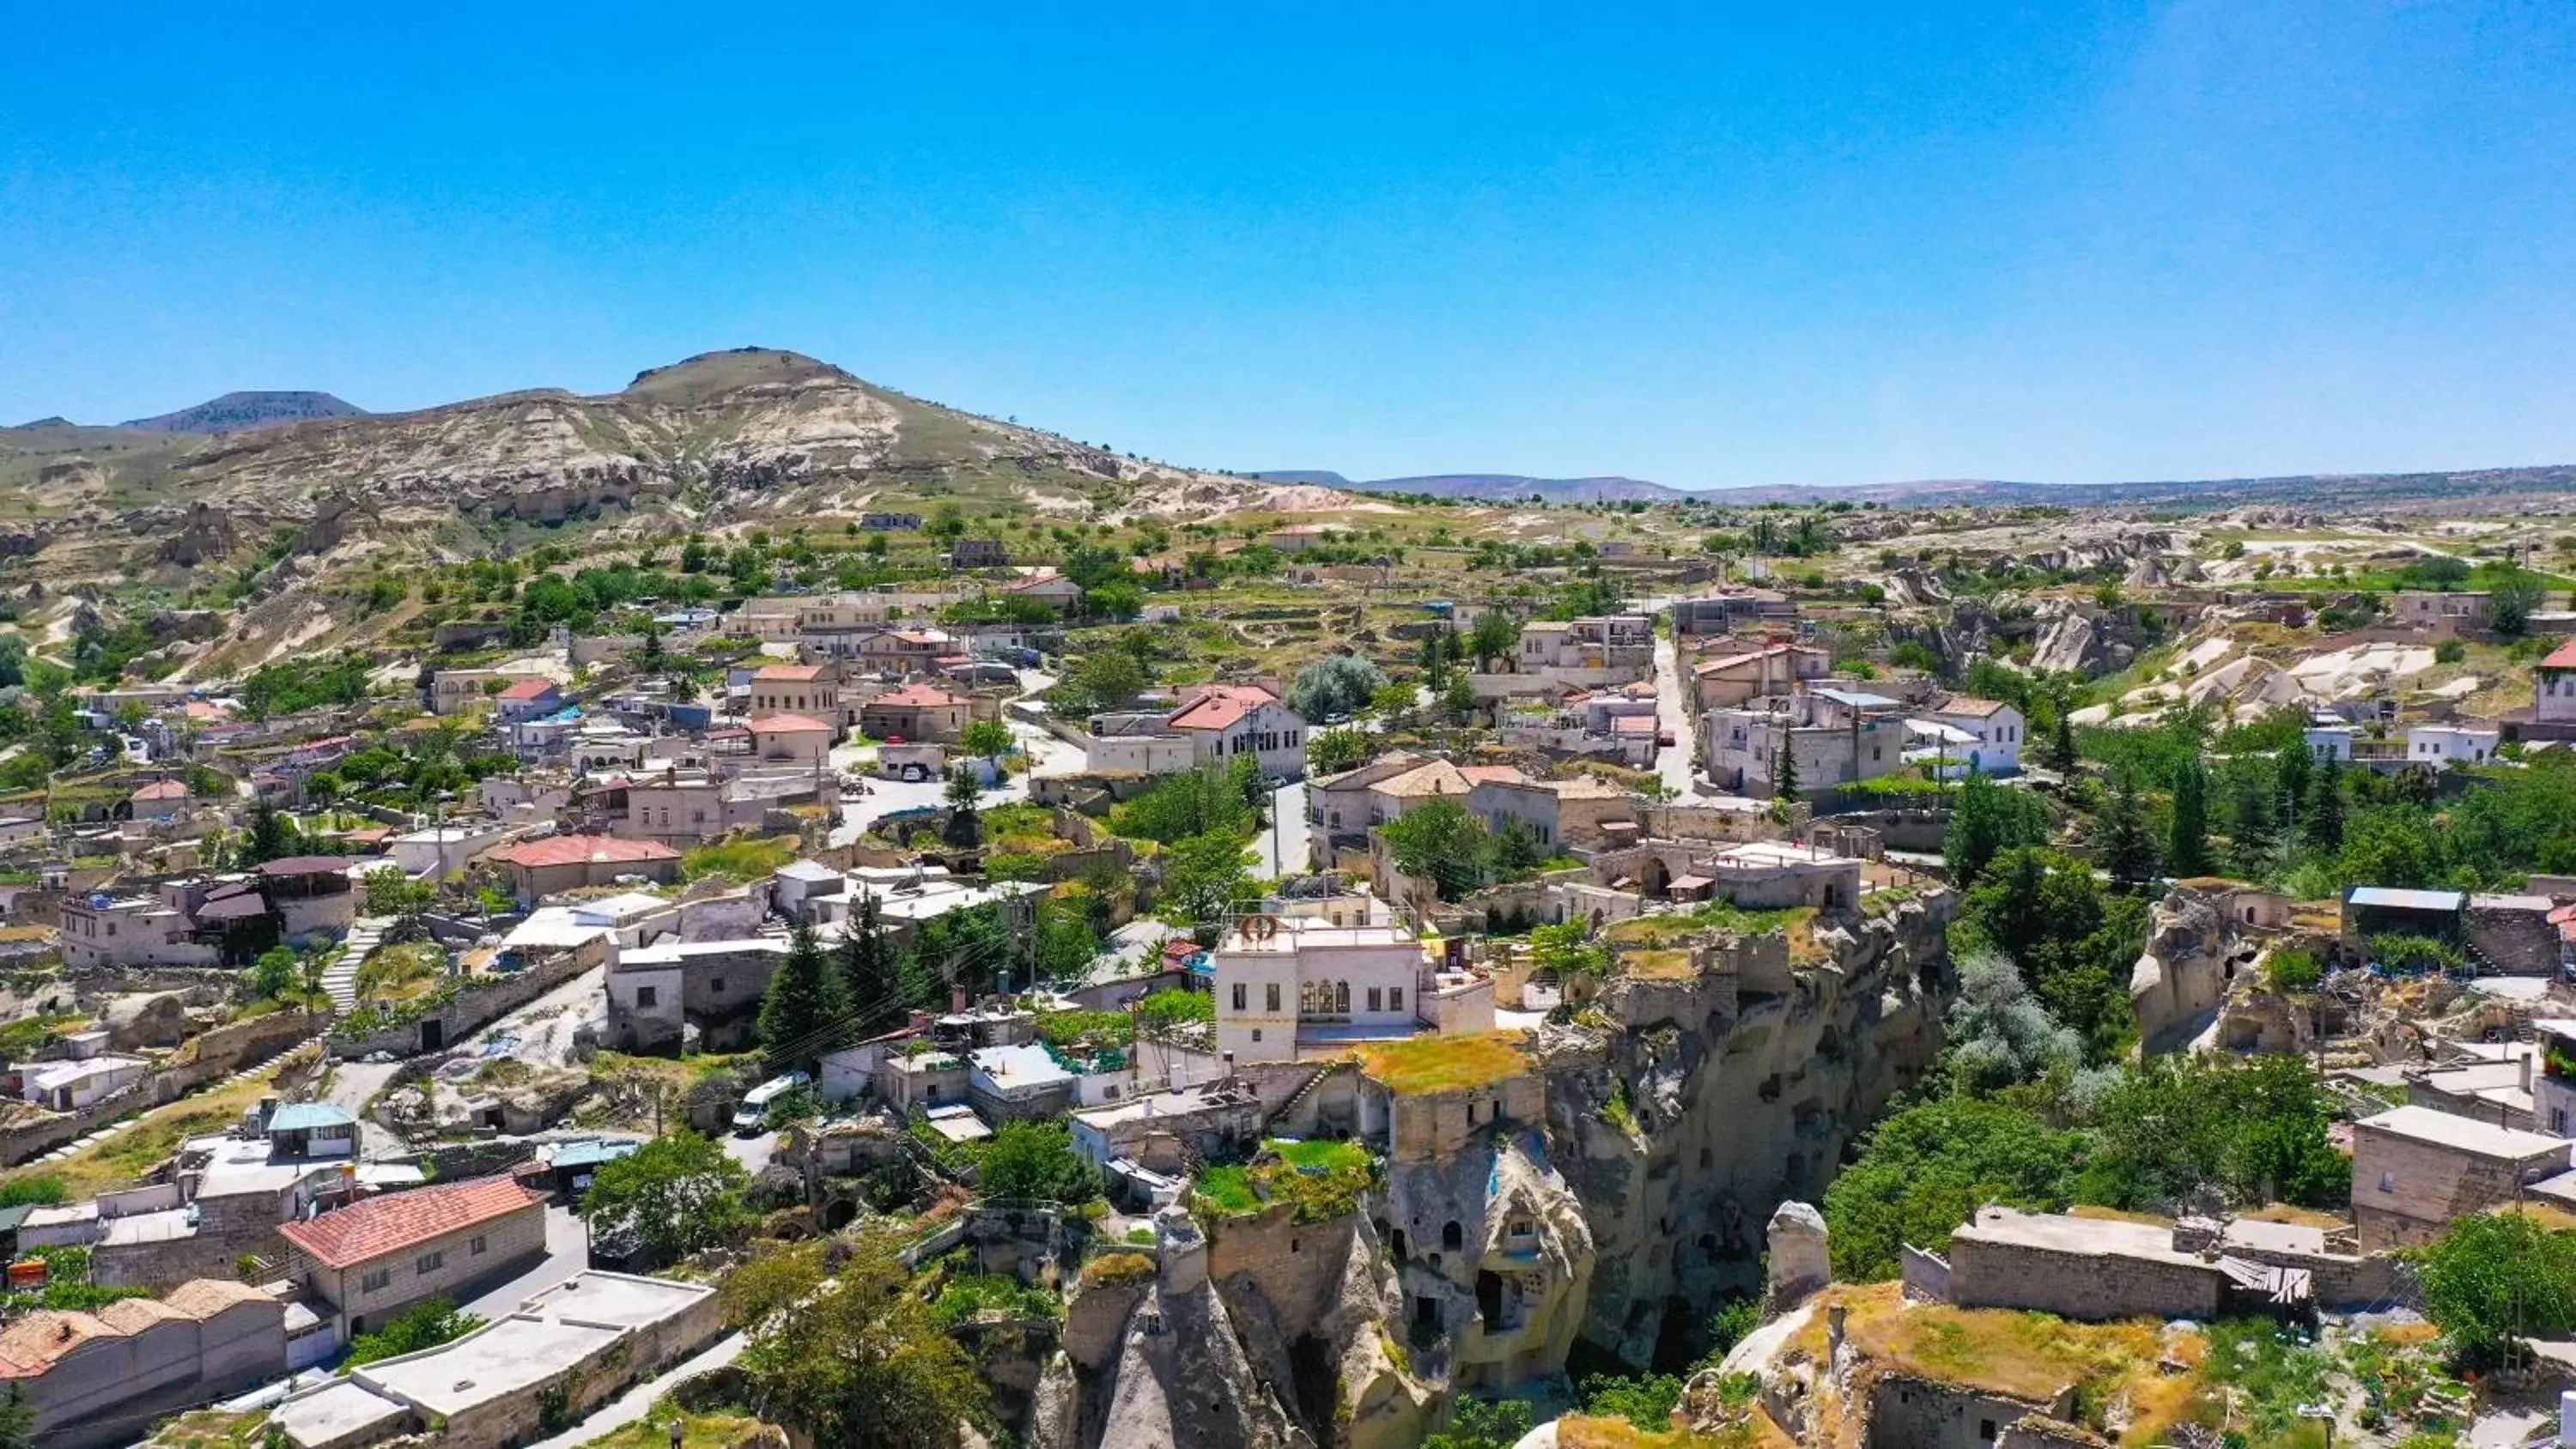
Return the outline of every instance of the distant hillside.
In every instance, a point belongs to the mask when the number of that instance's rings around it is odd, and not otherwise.
[[[1507,474],[1426,475],[1353,481],[1324,470],[1273,470],[1251,475],[1267,481],[1320,483],[1361,492],[1514,502],[1534,497],[1556,504],[1641,501],[1659,503],[1694,501],[1731,506],[1841,502],[1923,507],[1958,506],[2166,507],[2180,510],[2221,509],[2260,503],[2318,504],[2436,500],[2576,490],[2576,464],[2401,474],[2321,474],[2229,479],[2060,484],[1978,479],[1924,480],[1852,486],[1758,485],[1692,490],[1620,476],[1551,479]]]
[[[129,421],[120,426],[141,431],[190,434],[224,434],[319,418],[366,416],[364,411],[331,394],[317,391],[234,391],[198,405],[154,417]]]

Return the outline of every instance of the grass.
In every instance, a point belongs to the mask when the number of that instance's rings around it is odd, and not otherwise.
[[[1264,1204],[1252,1184],[1250,1168],[1242,1166],[1211,1166],[1200,1173],[1194,1183],[1195,1193],[1220,1211],[1229,1214],[1249,1214],[1259,1211]]]
[[[431,943],[417,942],[383,947],[373,953],[360,965],[355,988],[358,999],[365,1001],[398,1001],[414,999],[432,991],[445,974],[448,960],[443,949]]]
[[[22,1168],[1,1181],[33,1176],[60,1177],[67,1197],[77,1200],[132,1185],[144,1172],[170,1156],[185,1138],[221,1134],[272,1089],[273,1072],[263,1072],[219,1089],[185,1098],[145,1114],[136,1126],[63,1161]]]
[[[1156,1269],[1155,1261],[1145,1254],[1133,1252],[1112,1252],[1092,1259],[1084,1267],[1081,1280],[1085,1285],[1102,1284],[1118,1284],[1144,1281],[1154,1276]]]
[[[762,878],[796,859],[799,843],[795,836],[782,835],[770,837],[742,836],[691,848],[683,854],[683,876],[692,881],[711,876],[722,876],[742,883]]]
[[[139,1449],[248,1449],[261,1444],[268,1416],[265,1411],[230,1412],[209,1409],[186,1413],[161,1425]]]
[[[1500,1032],[1462,1035],[1424,1035],[1401,1041],[1367,1044],[1356,1049],[1365,1073],[1399,1095],[1425,1095],[1484,1087],[1527,1074],[1531,1064],[1520,1033]]]
[[[1794,1449],[1795,1442],[1757,1406],[1738,1423],[1712,1432],[1698,1433],[1683,1429],[1657,1431],[1640,1428],[1624,1418],[1569,1414],[1556,1420],[1559,1449]]]
[[[761,1426],[761,1420],[725,1408],[694,1412],[682,1408],[669,1397],[658,1399],[642,1418],[604,1436],[584,1442],[582,1449],[670,1449],[669,1425],[676,1418],[683,1424],[682,1449],[729,1449]]]
[[[1326,1171],[1345,1170],[1367,1170],[1371,1164],[1371,1155],[1365,1147],[1353,1141],[1319,1140],[1297,1141],[1272,1138],[1266,1145],[1277,1152],[1288,1165],[1297,1169]]]

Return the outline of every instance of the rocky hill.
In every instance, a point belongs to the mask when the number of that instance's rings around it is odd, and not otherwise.
[[[218,434],[244,431],[314,418],[364,416],[364,411],[329,393],[309,391],[235,391],[189,408],[122,424],[125,428],[145,431],[196,434]]]

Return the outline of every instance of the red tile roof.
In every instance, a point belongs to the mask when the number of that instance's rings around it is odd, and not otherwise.
[[[593,835],[565,835],[519,843],[492,852],[489,858],[503,863],[531,868],[586,863],[627,863],[680,859],[680,851],[657,842]]]
[[[1988,699],[1964,696],[1951,696],[1933,713],[1974,717],[1989,716],[2008,707],[2004,702]]]
[[[497,698],[504,700],[521,701],[538,699],[559,688],[553,681],[540,678],[518,680],[498,693]]]
[[[343,1269],[416,1248],[438,1238],[530,1208],[541,1208],[547,1197],[523,1188],[505,1175],[402,1191],[374,1198],[311,1220],[284,1225],[280,1231],[295,1248],[329,1268]]]
[[[767,733],[790,733],[831,732],[833,728],[829,723],[806,715],[791,713],[777,713],[753,719],[750,723],[750,731],[756,735]]]
[[[308,855],[276,859],[266,862],[258,868],[264,877],[277,878],[322,875],[343,872],[356,863],[353,858],[330,855]]]
[[[775,664],[765,666],[756,671],[752,677],[755,682],[810,682],[821,679],[826,672],[827,666],[802,664]]]
[[[941,707],[962,705],[968,703],[966,699],[931,684],[918,683],[904,686],[867,702],[872,706],[915,707]]]
[[[137,801],[186,798],[190,793],[188,787],[184,782],[173,779],[156,781],[142,786],[133,792],[131,798]]]
[[[1171,728],[1189,730],[1223,730],[1231,727],[1262,706],[1278,702],[1278,697],[1265,688],[1252,685],[1213,685],[1171,714],[1166,721]]]
[[[2540,661],[2540,667],[2552,669],[2576,669],[2576,639],[2558,646]]]

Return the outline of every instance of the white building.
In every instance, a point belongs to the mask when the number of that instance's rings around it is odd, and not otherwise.
[[[387,839],[385,849],[395,866],[414,879],[435,878],[442,881],[462,874],[474,857],[502,843],[507,831],[497,822],[452,822],[398,833]]]
[[[1218,1049],[1238,1062],[1283,1061],[1338,1054],[1358,1041],[1406,1038],[1428,1030],[1489,1030],[1493,1022],[1490,978],[1467,972],[1442,973],[1413,932],[1399,924],[1335,925],[1311,918],[1247,917],[1213,952]]]
[[[2494,759],[2501,735],[2496,728],[2488,726],[2426,724],[2412,727],[2406,733],[2406,762],[2440,769],[2454,763],[2473,765],[2486,763]]]
[[[1275,780],[1301,779],[1306,769],[1306,723],[1266,686],[1223,684],[1197,688],[1165,721],[1167,728],[1195,740],[1195,763],[1224,765],[1240,755],[1253,754],[1264,777]]]
[[[2003,701],[1955,695],[1925,713],[1932,720],[1959,730],[1972,738],[1964,747],[1965,764],[1970,772],[1992,775],[2014,774],[2020,771],[2020,752],[2025,740],[2025,720],[2020,710]]]

